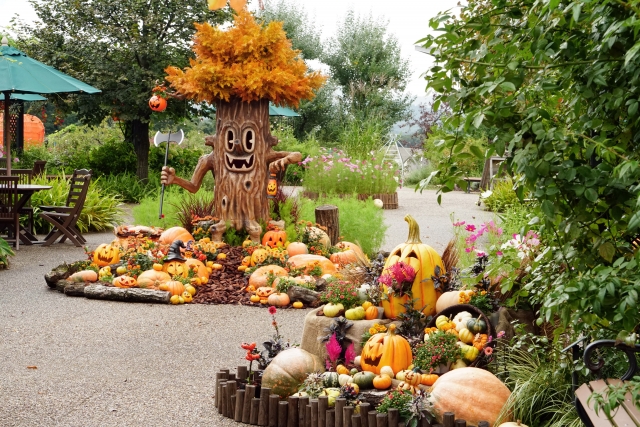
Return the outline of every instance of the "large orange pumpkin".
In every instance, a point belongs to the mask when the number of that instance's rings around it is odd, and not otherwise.
[[[186,229],[182,227],[173,227],[166,230],[161,234],[159,239],[159,243],[169,245],[176,240],[180,240],[186,243],[191,240],[195,240],[193,236]]]
[[[309,373],[316,372],[321,372],[325,371],[322,361],[315,355],[299,348],[290,348],[279,353],[271,362],[264,371],[262,379],[262,387],[267,387],[271,389],[271,394],[279,395],[281,398],[285,398],[297,392],[300,386],[307,377]]]
[[[289,256],[293,256],[301,254],[308,254],[308,249],[307,245],[301,242],[293,242],[288,245],[286,249]]]
[[[169,291],[172,295],[176,295],[180,296],[185,290],[184,284],[178,281],[172,281],[174,280],[167,282],[166,282],[168,293]]]
[[[308,274],[316,265],[319,266],[322,271],[321,275],[328,274],[334,275],[337,271],[334,264],[327,258],[319,255],[309,254],[301,254],[290,257],[287,262],[288,265],[294,268],[305,268],[304,274]]]
[[[119,248],[110,244],[100,244],[94,252],[93,259],[95,264],[101,267],[118,263],[120,260],[120,253]]]
[[[344,241],[334,245],[342,251],[334,253],[330,256],[330,260],[335,264],[340,266],[344,266],[349,264],[354,263],[359,259],[365,259],[365,255],[361,248],[357,245],[350,242]]]
[[[435,273],[436,266],[440,266],[440,274],[444,274],[445,270],[441,258],[435,250],[429,246],[422,243],[419,237],[419,226],[413,217],[407,215],[404,219],[409,225],[409,234],[406,242],[397,246],[390,254],[385,264],[385,269],[399,262],[403,262],[412,266],[417,272],[412,287],[414,308],[419,310],[424,307],[423,312],[427,317],[436,314],[436,304],[437,296],[432,277]],[[406,294],[400,297],[389,292],[389,288],[383,284],[383,292],[388,296],[382,302],[386,318],[394,319],[406,311],[404,305],[408,302],[410,297]]]
[[[137,279],[138,287],[143,288],[153,289],[157,289],[162,284],[167,282],[171,280],[171,276],[167,273],[163,271],[147,270],[140,274]]]
[[[387,332],[373,335],[367,342],[363,348],[361,355],[361,366],[363,370],[370,371],[380,375],[380,369],[384,366],[390,366],[395,373],[406,369],[412,362],[412,355],[410,346],[407,340],[395,333],[396,325],[390,324]]]
[[[430,398],[433,404],[438,422],[442,423],[442,417],[445,412],[454,412],[457,418],[466,420],[469,425],[476,425],[480,421],[487,421],[490,425],[494,425],[503,407],[509,398],[511,393],[507,387],[495,376],[486,370],[472,367],[466,367],[450,371],[439,377],[432,387]]]
[[[256,269],[249,278],[248,284],[256,289],[262,287],[267,286],[267,281],[269,273],[271,273],[277,277],[281,276],[282,277],[288,276],[288,272],[283,268],[279,266],[275,265],[267,265]]]

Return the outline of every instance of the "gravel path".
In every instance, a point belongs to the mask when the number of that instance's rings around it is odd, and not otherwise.
[[[265,309],[230,305],[195,305],[173,306],[111,302],[69,297],[47,288],[42,275],[63,262],[71,262],[85,257],[83,249],[73,247],[68,242],[48,248],[21,246],[8,271],[0,271],[0,285],[4,291],[0,306],[0,426],[76,426],[80,427],[105,426],[236,426],[240,424],[221,418],[213,408],[215,373],[222,368],[232,368],[245,363],[241,342],[262,342],[274,333],[270,317]],[[421,194],[403,188],[399,193],[399,209],[385,211],[385,222],[389,227],[383,249],[388,250],[405,241],[408,228],[403,219],[406,214],[412,214],[420,224],[422,241],[441,251],[452,236],[450,215],[455,211],[456,218],[477,223],[493,218],[476,205],[477,195],[458,192],[445,195],[443,206],[437,206],[434,190]],[[294,343],[300,343],[305,310],[279,310],[276,316],[281,334]],[[89,248],[110,241],[112,233],[86,234]]]

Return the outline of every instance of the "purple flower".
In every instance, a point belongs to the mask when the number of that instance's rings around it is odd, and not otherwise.
[[[505,331],[499,331],[497,334],[497,338],[499,339],[504,337],[506,335]]]

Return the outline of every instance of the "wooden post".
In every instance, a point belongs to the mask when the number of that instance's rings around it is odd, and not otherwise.
[[[236,393],[236,399],[234,417],[234,421],[239,422],[242,420],[243,408],[245,394],[245,390],[237,390]]]
[[[486,421],[479,421],[478,426],[479,427],[490,427],[490,424]]]
[[[311,414],[310,427],[318,427],[318,411],[319,411],[318,407],[318,403],[319,403],[318,399],[312,399],[310,400],[311,410]]]
[[[235,395],[237,391],[237,384],[235,380],[227,381],[227,415],[225,415],[229,418],[235,417]]]
[[[229,373],[228,377],[228,381],[234,381],[238,378],[236,378],[236,374],[234,373]]]
[[[366,402],[360,404],[360,408],[361,420],[360,420],[362,427],[369,427],[368,418],[368,414],[370,410],[370,404]]]
[[[278,424],[277,422],[278,427],[283,427],[287,426],[288,410],[288,402],[286,401],[280,401],[278,407]]]
[[[221,380],[218,384],[217,394],[219,395],[218,402],[218,412],[223,415],[224,407],[224,403],[223,386],[226,386],[226,381],[225,379],[221,379]]]
[[[454,427],[467,427],[467,424],[465,420],[459,419],[460,420],[456,420],[454,425],[456,426]]]
[[[311,409],[312,409],[310,404],[307,404],[304,409],[305,411],[305,413],[302,425],[304,427],[309,427],[311,424]]]
[[[377,420],[376,422],[377,411],[373,410],[374,411],[369,411],[367,414],[368,422],[368,426],[371,427],[377,427]]]
[[[258,426],[267,426],[268,422],[269,410],[270,388],[264,387],[260,391],[260,404],[258,420]]]
[[[316,207],[315,212],[316,223],[327,228],[327,233],[331,241],[332,246],[338,243],[340,234],[339,225],[339,214],[338,207],[331,205],[324,205]]]
[[[343,427],[343,408],[345,407],[346,403],[346,399],[344,398],[336,398],[335,403],[335,410],[336,414],[335,421],[335,427]]]
[[[278,408],[280,400],[278,395],[273,394],[269,396],[268,423],[269,427],[278,427],[278,414],[279,408]]]
[[[398,409],[394,408],[389,408],[388,413],[388,427],[398,427],[399,419],[399,413]]]
[[[421,412],[422,416],[421,420],[420,427],[432,427],[430,422],[429,421],[429,415],[427,411],[426,410],[422,410]],[[488,427],[490,426],[485,426]]]
[[[388,414],[384,413],[378,413],[376,416],[376,427],[388,427]]]
[[[360,414],[353,414],[351,418],[351,423],[352,427],[362,427],[362,419],[363,419]]]
[[[325,427],[334,427],[335,425],[336,415],[336,411],[333,409],[331,409],[326,411],[326,420]]]
[[[238,366],[237,369],[237,379],[242,381],[246,381],[248,376],[248,370],[247,366]]]
[[[298,427],[298,396],[289,396],[288,401],[289,405],[288,406],[288,421],[286,425],[288,427]]]
[[[243,405],[243,411],[242,422],[246,424],[250,423],[251,411],[251,402],[255,395],[255,385],[247,385],[245,388],[245,399]]]
[[[352,427],[352,421],[351,421],[354,410],[354,406],[344,406],[342,414],[343,414],[343,427]]]
[[[219,385],[221,381],[222,375],[222,373],[221,372],[217,372],[216,374],[215,391],[216,389],[215,396],[215,406],[218,407],[219,405]]]
[[[455,419],[455,414],[451,412],[445,412],[443,415],[443,423],[444,427],[454,427]]]
[[[302,397],[298,397],[298,426],[301,427],[308,427],[304,422],[306,410],[306,406],[308,405],[309,401],[309,397],[307,396],[300,396]]]
[[[258,424],[258,420],[260,407],[260,398],[253,397],[251,401],[251,405],[250,424],[252,425],[256,425]]]
[[[318,406],[318,427],[325,427],[326,425],[326,416],[328,408],[328,396],[319,396],[318,401],[319,401]]]

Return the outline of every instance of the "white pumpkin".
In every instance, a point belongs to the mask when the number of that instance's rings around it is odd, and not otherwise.
[[[338,378],[338,383],[339,381],[340,386],[344,386],[346,384],[351,383],[353,382],[353,378],[351,375],[345,374],[340,374]]]
[[[462,328],[466,328],[467,321],[473,318],[472,314],[466,311],[463,311],[456,314],[452,320],[453,322],[456,326],[456,330],[459,332]]]
[[[393,379],[395,376],[395,374],[393,370],[390,366],[382,366],[380,370],[380,375],[386,375]]]
[[[519,419],[517,422],[508,422],[500,424],[498,427],[529,427],[526,425],[521,423]]]

